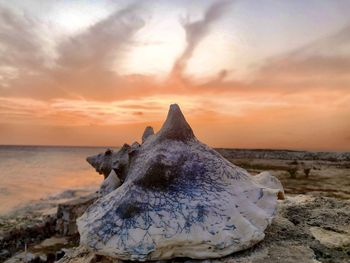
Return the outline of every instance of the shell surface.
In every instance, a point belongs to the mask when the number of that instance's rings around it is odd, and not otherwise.
[[[214,150],[197,140],[177,105],[171,105],[167,119],[160,131],[146,140],[130,157],[127,177],[122,185],[90,206],[78,221],[78,227],[81,238],[80,243],[99,254],[127,260],[150,260],[167,259],[176,257],[205,258],[221,257],[252,246],[264,238],[264,231],[271,222],[276,210],[278,189],[262,185],[244,170],[230,163]]]

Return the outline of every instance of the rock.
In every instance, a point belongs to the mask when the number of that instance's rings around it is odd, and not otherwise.
[[[349,228],[349,232],[342,233],[338,233],[334,231],[324,229],[320,227],[311,227],[310,230],[312,235],[323,245],[329,248],[335,248],[350,247],[350,230]]]
[[[291,160],[315,160],[332,161],[330,162],[337,161],[350,161],[350,152],[318,152],[298,151],[292,150],[258,149],[236,149],[218,148],[217,151],[221,154],[227,158],[232,159],[268,159]]]
[[[94,263],[99,261],[95,260],[98,258],[95,254],[87,250],[83,247],[80,247],[66,251],[65,255],[56,263]]]
[[[58,205],[57,216],[56,231],[63,236],[68,236],[78,234],[77,230],[76,219],[81,216],[90,205],[99,197],[95,193],[75,199]]]
[[[47,255],[40,255],[39,258],[41,262],[47,262],[48,260],[48,259]]]
[[[187,257],[200,259],[221,257],[253,246],[265,237],[264,231],[271,222],[277,208],[277,194],[281,191],[271,179],[272,175],[266,176],[269,186],[260,184],[258,179],[265,176],[253,177],[248,172],[230,163],[214,150],[197,140],[191,128],[177,105],[171,105],[167,118],[160,131],[155,135],[150,137],[141,145],[132,146],[129,155],[128,171],[124,182],[120,187],[95,202],[77,221],[82,244],[97,254],[125,260],[158,260],[179,257]]]
[[[65,254],[65,252],[61,250],[59,251],[57,251],[55,255],[55,259],[56,261],[61,259],[61,257],[62,259]]]
[[[10,251],[6,249],[2,249],[0,252],[0,261],[7,258],[11,255]]]
[[[31,262],[37,259],[37,258],[34,254],[30,253],[25,253],[23,260],[24,258],[24,262]]]
[[[17,254],[5,261],[5,263],[24,263],[22,262],[31,263],[41,263],[56,262],[56,260],[60,259],[64,256],[63,254],[59,255],[51,254],[53,253],[43,254],[33,253],[29,252],[25,253],[26,252],[22,252]]]
[[[154,135],[154,131],[152,127],[151,126],[147,126],[144,131],[143,135],[142,136],[142,145],[146,140],[146,139],[153,135]]]
[[[23,251],[13,256],[5,262],[8,263],[26,262],[25,259],[28,262],[42,263],[55,262],[64,256],[65,252],[65,247],[72,247],[77,245],[72,238],[68,237],[61,237],[53,236],[43,241],[39,244],[35,245],[27,245],[27,251]]]
[[[57,195],[51,196],[47,198],[31,202],[27,205],[19,207],[16,209],[5,215],[0,215],[0,262],[12,256],[17,252],[24,250],[26,243],[28,247],[32,247],[44,240],[53,236],[56,235],[56,230],[57,208],[59,204],[74,199],[78,202],[81,196],[86,196],[87,194],[91,194],[91,190],[85,190],[81,189],[79,190],[71,190],[63,192]],[[75,236],[74,239],[75,245],[77,242]],[[73,245],[69,244],[67,245],[71,246]]]
[[[5,263],[20,263],[24,262],[29,263],[40,262],[39,259],[40,261],[39,257],[31,253],[28,253],[22,252],[5,261]]]
[[[5,259],[12,255],[19,250],[24,249],[25,245],[30,243],[39,242],[55,234],[56,218],[51,216],[47,216],[41,218],[36,222],[29,223],[25,221],[22,223],[15,221],[14,223],[16,227],[12,226],[8,231],[0,232],[0,261]]]
[[[350,201],[331,198],[312,197],[304,195],[294,196],[290,196],[286,195],[283,202],[279,201],[277,213],[272,223],[265,231],[266,236],[262,241],[251,248],[225,257],[212,260],[208,259],[200,260],[191,260],[184,258],[179,258],[167,261],[159,261],[156,263],[191,263],[267,263],[278,263],[282,262],[299,263],[299,262],[308,263],[327,262],[348,263],[350,258],[350,246],[336,247],[328,247],[324,245],[317,239],[315,239],[310,229],[318,225],[319,228],[326,229],[331,229],[335,232],[350,233],[345,231],[350,229],[350,213],[349,209]],[[71,250],[59,263],[88,262],[90,261],[78,261],[85,256],[93,260],[93,262],[116,263],[121,263],[122,261],[103,256],[98,256],[93,252],[88,250],[84,247],[79,247]],[[297,218],[301,221],[299,223],[294,220]]]
[[[66,237],[56,237],[54,236],[47,239],[46,239],[39,244],[34,246],[35,249],[41,249],[54,246],[60,245],[64,245],[68,244],[68,241]]]

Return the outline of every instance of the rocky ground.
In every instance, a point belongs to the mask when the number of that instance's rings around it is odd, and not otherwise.
[[[333,198],[313,197],[302,195],[296,196],[288,196],[286,200],[280,202],[278,214],[271,225],[267,230],[265,239],[254,247],[221,259],[205,260],[177,259],[168,262],[208,262],[241,263],[258,263],[267,262],[271,263],[284,262],[302,262],[306,263],[327,262],[350,262],[350,202]],[[95,255],[82,247],[66,250],[66,255],[59,261],[60,263],[97,262],[119,262],[119,261]]]
[[[295,159],[274,159],[265,154],[265,159],[258,158],[256,154],[252,156],[245,153],[233,154],[229,151],[223,155],[234,163],[246,169],[253,174],[268,170],[282,181],[287,194],[286,200],[280,202],[278,214],[270,227],[266,230],[266,238],[254,247],[245,251],[224,258],[206,261],[229,262],[350,262],[350,162],[345,157],[337,161],[328,158],[314,160],[304,156],[305,160]],[[113,260],[95,255],[78,246],[78,237],[76,231],[75,220],[96,197],[92,192],[83,191],[68,191],[58,196],[32,203],[5,216],[0,216],[0,262],[54,262],[60,260],[59,262],[114,262]],[[176,259],[171,262],[200,261],[187,259]],[[306,177],[304,167],[311,167],[310,173]],[[291,175],[291,168],[297,167],[297,172]]]
[[[222,148],[216,148],[216,150],[222,154],[225,158],[232,159],[256,159],[269,160],[273,159],[278,160],[295,160],[306,161],[306,160],[338,162],[339,161],[350,161],[350,152],[320,152],[300,151],[292,150],[258,149],[244,149]]]
[[[74,232],[75,226],[75,219],[79,213],[82,213],[81,209],[84,209],[84,205],[89,204],[87,200],[93,200],[93,193],[86,190],[68,190],[56,196],[30,203],[9,213],[9,214],[0,216],[0,263],[18,252],[21,258],[24,254],[25,249],[38,251],[38,245],[43,241],[52,237],[59,236],[67,236],[67,240],[66,244],[55,244],[56,252],[52,248],[48,250],[49,254],[56,253],[60,253],[59,248],[70,246],[72,242],[76,245],[78,238],[70,236]],[[47,244],[52,244],[52,239],[43,245],[47,248]]]
[[[267,229],[265,239],[254,247],[227,257],[219,259],[205,260],[205,262],[243,263],[278,262],[345,262],[350,262],[350,201],[325,197],[315,197],[304,195],[291,195],[279,203],[278,213],[271,226]],[[53,235],[40,242],[30,242],[26,251],[19,252],[5,262],[7,263],[28,262],[49,262],[72,263],[84,262],[88,263],[97,262],[120,262],[118,261],[96,255],[78,246],[78,236],[73,233],[61,236],[63,227],[59,227]],[[80,199],[82,204],[86,204],[86,197],[67,202],[64,206],[66,213],[71,212],[70,220],[65,223],[73,222],[72,218],[76,217],[75,212]],[[175,259],[170,262],[204,262],[203,260]]]
[[[252,174],[257,174],[263,171],[270,171],[270,173],[278,178],[282,183],[286,193],[289,194],[304,194],[314,196],[334,197],[341,199],[350,199],[350,161],[343,161],[313,160],[295,161],[297,160],[269,159],[251,159],[229,158],[230,161],[239,166],[246,169]],[[306,167],[310,170],[308,176],[305,175],[304,168]],[[295,171],[295,174],[291,175],[291,171]]]

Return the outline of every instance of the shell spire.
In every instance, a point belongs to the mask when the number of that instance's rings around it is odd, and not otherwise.
[[[186,120],[180,108],[177,104],[172,104],[170,106],[168,114],[166,120],[157,135],[158,139],[163,140],[165,139],[181,141],[187,141],[192,140],[196,138],[192,130],[192,129]]]
[[[142,143],[144,143],[147,139],[149,137],[153,135],[154,135],[154,131],[153,127],[149,126],[147,126],[144,131],[143,135],[142,136]]]

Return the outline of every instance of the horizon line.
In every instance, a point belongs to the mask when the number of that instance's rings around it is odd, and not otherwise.
[[[39,144],[0,144],[0,147],[45,147],[49,148],[49,147],[53,148],[55,147],[60,148],[58,147],[65,148],[113,148],[118,149],[122,147],[122,146],[100,145],[59,145]],[[299,149],[277,148],[246,148],[224,147],[215,147],[209,146],[215,149],[219,149],[240,150],[262,151],[281,151],[302,152],[310,152],[319,153],[323,152],[338,153],[350,153],[350,149],[348,150],[343,151],[331,150],[313,150]]]

